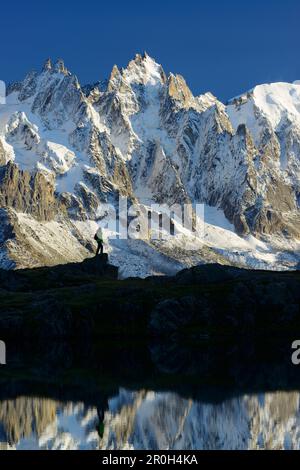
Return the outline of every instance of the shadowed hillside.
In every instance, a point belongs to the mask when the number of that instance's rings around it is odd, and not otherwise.
[[[204,335],[251,334],[280,334],[296,330],[300,325],[299,305],[300,301],[300,272],[279,272],[253,271],[212,264],[199,266],[181,271],[175,277],[152,277],[145,279],[133,278],[117,280],[117,269],[107,263],[107,257],[102,258],[87,259],[83,262],[29,270],[9,271],[0,271],[1,288],[0,293],[0,330],[3,338],[10,336],[38,337],[47,338],[55,337],[102,336],[156,336],[181,337],[185,339],[194,340]]]

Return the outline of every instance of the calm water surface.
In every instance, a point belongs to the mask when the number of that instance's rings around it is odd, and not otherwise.
[[[97,407],[78,402],[61,402],[44,398],[20,397],[13,400],[5,400],[0,403],[0,437],[2,449],[189,449],[300,449],[300,413],[298,392],[277,392],[234,398],[218,404],[209,404],[180,397],[177,393],[167,392],[163,393],[143,390],[131,391],[120,389],[119,393],[108,400],[108,408],[102,413]]]
[[[132,449],[162,450],[171,449],[300,449],[300,369],[291,365],[289,344],[285,355],[286,342],[282,342],[277,351],[264,345],[250,349],[248,345],[221,347],[207,347],[197,350],[174,346],[157,345],[137,350],[125,345],[114,344],[98,349],[83,352],[80,348],[71,349],[67,346],[48,347],[41,353],[24,351],[21,356],[18,349],[11,366],[0,370],[0,448],[5,449]]]

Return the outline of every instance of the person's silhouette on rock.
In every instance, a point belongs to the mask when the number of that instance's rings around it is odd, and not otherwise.
[[[96,233],[94,237],[94,238],[97,242],[98,245],[96,253],[96,256],[98,256],[100,251],[100,255],[104,254],[103,253],[103,234],[101,226]]]

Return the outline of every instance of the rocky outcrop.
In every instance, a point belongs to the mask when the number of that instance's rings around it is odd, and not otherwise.
[[[14,208],[16,211],[30,214],[38,220],[43,221],[52,220],[58,211],[58,204],[55,197],[54,184],[53,178],[46,178],[44,174],[40,172],[31,175],[29,172],[20,170],[16,164],[10,162],[5,166],[1,167],[0,172],[0,205],[3,207]]]

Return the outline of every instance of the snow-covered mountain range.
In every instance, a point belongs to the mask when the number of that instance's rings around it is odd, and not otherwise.
[[[6,268],[40,265],[82,260],[93,253],[93,235],[102,216],[102,204],[108,202],[116,205],[120,195],[131,201],[147,205],[153,202],[170,204],[205,203],[205,239],[193,240],[192,250],[188,234],[184,233],[178,239],[167,235],[161,241],[112,239],[106,241],[111,261],[121,267],[121,275],[146,275],[156,273],[171,273],[196,263],[215,261],[260,268],[283,269],[295,268],[299,264],[300,211],[300,84],[278,83],[258,86],[224,105],[210,93],[194,97],[181,75],[166,74],[161,66],[145,53],[134,58],[124,70],[114,66],[109,79],[83,87],[60,59],[54,65],[49,59],[40,72],[30,72],[23,81],[8,86],[6,105],[0,105],[0,266]]]

